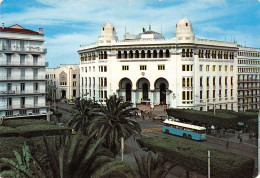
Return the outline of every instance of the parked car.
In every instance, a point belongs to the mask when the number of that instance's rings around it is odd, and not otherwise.
[[[157,115],[153,117],[153,120],[159,120],[163,121],[167,119],[168,119],[168,117],[164,115]]]

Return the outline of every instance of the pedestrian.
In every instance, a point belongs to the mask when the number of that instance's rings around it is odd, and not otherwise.
[[[242,143],[242,137],[240,137],[240,143]]]
[[[226,143],[226,149],[228,149],[229,145],[229,140],[227,138]]]

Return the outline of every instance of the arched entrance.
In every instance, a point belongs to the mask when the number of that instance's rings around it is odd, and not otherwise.
[[[119,96],[125,96],[125,100],[128,101],[130,101],[131,102],[132,95],[131,97],[132,89],[132,83],[130,79],[128,78],[124,78],[120,80],[119,85]]]
[[[165,105],[166,103],[166,85],[163,83],[161,83],[160,86],[160,104],[161,104]]]
[[[62,98],[66,98],[66,91],[64,90],[61,91],[61,96]]]
[[[125,97],[126,95],[126,101],[131,101],[131,95],[132,85],[129,83],[128,82],[125,86],[126,90],[125,93],[126,93]]]
[[[148,80],[145,78],[140,78],[137,82],[137,87],[139,98],[140,100],[141,98],[141,103],[148,103],[150,102],[149,93],[150,88],[150,84],[149,80]]]
[[[167,93],[169,86],[169,85],[168,81],[164,78],[158,78],[155,82],[154,86],[155,88],[155,94],[157,99],[154,100],[156,100],[155,102],[160,104],[162,105],[166,105],[167,103]]]

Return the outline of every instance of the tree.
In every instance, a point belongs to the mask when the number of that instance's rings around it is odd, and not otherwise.
[[[104,145],[113,152],[115,156],[118,152],[118,147],[117,147],[120,142],[122,136],[125,140],[131,136],[135,138],[141,136],[141,128],[139,124],[135,121],[129,118],[131,110],[132,111],[136,109],[131,107],[131,103],[123,101],[123,98],[118,98],[114,95],[107,99],[106,102],[106,106],[100,105],[101,112],[98,116],[91,120],[90,126],[89,128],[89,132],[98,138],[104,138],[105,142]]]
[[[97,104],[96,104],[92,102],[94,101],[90,100],[80,99],[82,100],[77,100],[73,109],[73,113],[71,114],[69,119],[66,124],[67,126],[71,127],[77,131],[79,131],[79,130],[85,135],[87,135],[87,132],[90,121],[92,119],[99,113],[99,109]]]
[[[120,161],[116,161],[113,157],[112,153],[107,149],[102,146],[103,139],[92,140],[94,138],[84,136],[77,132],[77,134],[73,136],[69,135],[59,141],[49,144],[46,138],[44,140],[47,150],[47,154],[49,159],[50,165],[52,172],[52,177],[58,178],[75,177],[79,178],[83,177],[86,178],[109,177],[116,177],[112,175],[119,175],[119,177],[128,177],[124,171],[124,165],[122,165]]]
[[[23,147],[22,145],[22,155],[21,155],[16,151],[15,150],[13,151],[16,158],[16,161],[6,158],[1,158],[0,161],[4,167],[5,166],[9,168],[10,169],[0,172],[0,176],[6,177],[4,176],[11,177],[25,177],[29,178],[42,177],[42,178],[46,177],[37,160],[32,156],[30,152],[29,147],[25,142]]]
[[[149,151],[147,155],[142,155],[139,157],[138,158],[135,154],[135,158],[137,165],[137,171],[138,177],[143,178],[165,178],[168,173],[174,166],[175,165],[171,164],[166,165],[166,161],[161,158],[160,158],[158,154],[154,155]]]

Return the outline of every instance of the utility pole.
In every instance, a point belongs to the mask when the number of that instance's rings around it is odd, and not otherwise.
[[[210,151],[208,151],[208,178],[210,178]]]
[[[123,161],[124,147],[124,139],[125,138],[121,137],[121,161]]]

